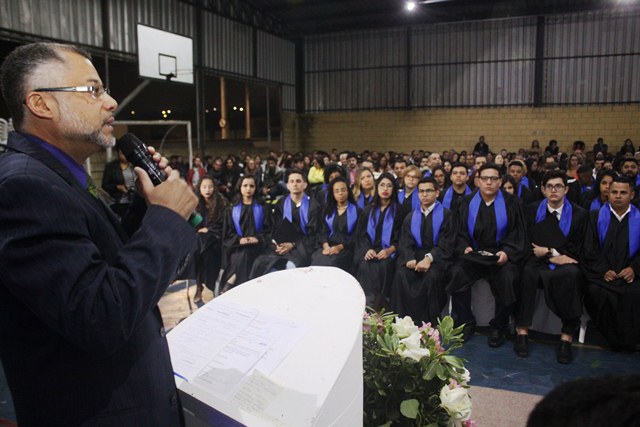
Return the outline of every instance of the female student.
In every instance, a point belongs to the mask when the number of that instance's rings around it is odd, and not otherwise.
[[[357,205],[360,209],[364,209],[366,205],[370,204],[375,194],[375,180],[373,171],[368,168],[360,168],[357,173],[353,189],[353,195]]]

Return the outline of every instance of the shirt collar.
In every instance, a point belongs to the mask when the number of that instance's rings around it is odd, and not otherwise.
[[[631,205],[629,205],[627,209],[621,216],[617,214],[613,208],[609,205],[609,208],[611,212],[617,219],[620,223],[623,220],[625,216],[629,213],[631,209]]]
[[[421,211],[422,213],[425,217],[429,215],[433,210],[435,207],[436,203],[435,202],[425,210],[421,207]]]
[[[564,200],[563,203],[559,208],[555,209],[551,208],[547,202],[547,208],[548,212],[552,213],[553,214],[554,212],[558,212],[558,213],[561,217],[564,205]]]

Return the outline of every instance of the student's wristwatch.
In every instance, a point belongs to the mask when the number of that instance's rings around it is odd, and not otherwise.
[[[552,257],[553,253],[552,248],[547,248],[546,257],[548,258]]]

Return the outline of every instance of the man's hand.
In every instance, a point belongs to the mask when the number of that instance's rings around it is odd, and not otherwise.
[[[375,250],[371,249],[366,252],[364,257],[365,261],[368,261],[373,259],[376,258],[377,254],[376,254]]]
[[[549,258],[549,261],[554,264],[559,265],[574,264],[578,264],[578,261],[566,255],[560,255],[553,257]]]
[[[626,267],[617,274],[617,277],[623,279],[629,284],[631,284],[635,279],[635,273],[632,267]]]
[[[287,242],[277,245],[275,250],[276,254],[280,255],[284,255],[290,252],[294,248],[294,244],[290,242]]]
[[[239,244],[241,245],[245,245],[254,244],[258,243],[258,239],[255,237],[241,237],[239,240]]]
[[[391,250],[387,248],[388,249],[383,249],[379,251],[376,255],[376,258],[380,260],[386,259],[394,252],[391,252]]]
[[[542,247],[533,243],[531,244],[532,246],[534,255],[539,258],[546,257],[547,253],[547,249],[546,247]]]
[[[473,252],[473,248],[471,247],[467,247],[466,249],[465,247],[464,253],[465,255],[471,252]]]
[[[181,180],[178,171],[166,166],[164,169],[168,176],[167,180],[155,187],[151,181],[147,173],[139,167],[134,168],[143,196],[149,205],[160,205],[172,210],[180,215],[186,220],[197,206],[198,198],[188,186],[184,180]]]
[[[415,259],[413,260],[411,260],[406,263],[406,267],[410,269],[415,270],[417,262]]]
[[[208,232],[208,228],[206,227],[205,227],[198,229],[197,232],[200,233],[206,233]]]
[[[617,274],[612,270],[608,270],[604,275],[604,280],[607,282],[611,282],[617,279]]]
[[[499,257],[496,263],[497,265],[501,266],[507,263],[508,259],[508,255],[503,251],[499,251],[495,254]]]
[[[430,258],[429,257],[425,257],[425,258],[416,264],[415,270],[418,272],[427,272],[430,268],[432,262]]]

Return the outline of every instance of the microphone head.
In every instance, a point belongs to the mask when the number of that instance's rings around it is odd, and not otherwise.
[[[128,133],[116,141],[116,146],[128,159],[132,156],[136,149],[140,147],[144,147],[144,143],[134,135],[132,133]]]

